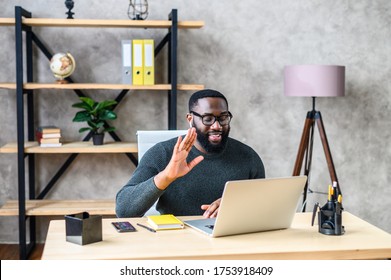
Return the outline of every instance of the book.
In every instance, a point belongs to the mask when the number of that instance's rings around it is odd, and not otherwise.
[[[44,143],[40,144],[40,147],[61,147],[62,145],[62,143]]]
[[[61,137],[61,133],[43,133],[38,131],[37,130],[36,135],[37,140],[43,138],[59,138]]]
[[[60,143],[60,138],[41,138],[39,141],[40,144],[57,143]]]
[[[166,214],[162,215],[155,215],[147,216],[147,221],[150,226],[156,230],[160,230],[179,229],[183,229],[184,227],[184,223],[172,214]]]
[[[61,131],[59,127],[51,125],[47,126],[39,126],[37,129],[37,131],[43,133],[41,134],[54,133],[60,133]]]

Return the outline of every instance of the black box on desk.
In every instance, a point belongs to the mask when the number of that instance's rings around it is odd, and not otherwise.
[[[81,212],[83,213],[79,213],[65,216],[66,228],[66,241],[81,245],[84,245],[96,242],[102,241],[102,216],[98,215],[90,215],[86,212]]]

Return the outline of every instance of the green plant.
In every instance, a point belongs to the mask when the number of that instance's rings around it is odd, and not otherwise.
[[[77,112],[74,118],[73,117],[73,122],[87,122],[88,127],[84,127],[79,129],[79,133],[90,130],[94,134],[101,134],[105,132],[114,131],[115,127],[107,125],[108,126],[104,127],[105,121],[109,120],[113,120],[117,118],[116,112],[112,111],[113,107],[118,103],[114,100],[105,100],[101,102],[94,101],[94,100],[88,97],[80,97],[81,102],[73,104],[72,107],[84,109],[81,111]]]

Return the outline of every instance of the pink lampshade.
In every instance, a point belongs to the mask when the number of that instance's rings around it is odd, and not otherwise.
[[[329,65],[293,65],[289,66],[286,66],[284,70],[284,91],[286,96],[330,97],[344,96],[345,84],[345,66]]]

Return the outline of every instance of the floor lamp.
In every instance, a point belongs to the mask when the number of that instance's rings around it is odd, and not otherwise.
[[[305,157],[304,175],[309,175],[311,170],[312,153],[313,149],[314,129],[316,124],[318,128],[332,183],[336,182],[337,191],[341,195],[340,185],[338,181],[325,130],[322,118],[320,111],[316,111],[315,106],[316,97],[333,97],[344,96],[345,80],[345,67],[333,65],[291,65],[284,68],[284,92],[286,96],[312,97],[312,102],[313,108],[307,114],[297,156],[293,172],[293,176],[300,175],[304,157]],[[308,179],[304,188],[303,201],[303,207],[302,211],[305,212],[308,188]]]

